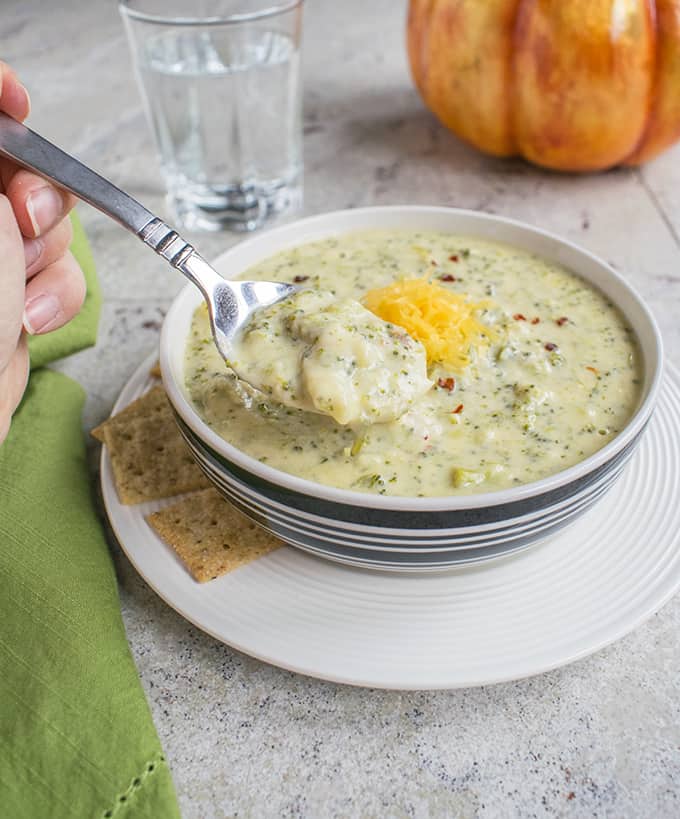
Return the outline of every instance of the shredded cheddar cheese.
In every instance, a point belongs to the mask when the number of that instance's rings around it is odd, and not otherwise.
[[[469,365],[471,348],[484,346],[496,335],[476,318],[476,312],[486,305],[467,301],[464,297],[426,278],[404,279],[382,288],[368,291],[362,301],[366,308],[384,320],[402,327],[414,338],[423,344],[427,354],[428,363],[442,363],[459,370]]]

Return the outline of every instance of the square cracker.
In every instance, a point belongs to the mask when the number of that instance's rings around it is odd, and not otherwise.
[[[147,520],[152,527],[175,551],[195,579],[200,582],[206,582],[263,556],[284,544],[281,541],[254,523],[225,500],[216,489],[210,488],[190,495],[174,504],[148,516]]]
[[[157,385],[127,406],[115,415],[110,417],[92,430],[91,435],[101,442],[106,443],[105,436],[106,430],[114,426],[124,426],[132,419],[145,415],[164,415],[170,408],[164,389],[161,385]]]
[[[162,387],[158,386],[153,389],[92,431],[93,436],[104,442],[108,449],[118,495],[122,503],[128,505],[172,496],[209,486],[209,482],[194,461],[187,446],[178,430],[168,401]]]

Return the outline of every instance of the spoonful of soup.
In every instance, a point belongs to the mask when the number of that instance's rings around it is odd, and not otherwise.
[[[256,313],[235,338],[228,364],[243,378],[280,403],[330,416],[340,424],[368,424],[392,421],[407,411],[414,401],[432,386],[427,374],[427,361],[425,348],[401,327],[383,320],[353,299],[338,300],[334,292],[315,289],[299,291]]]

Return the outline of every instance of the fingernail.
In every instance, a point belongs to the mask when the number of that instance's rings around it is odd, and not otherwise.
[[[37,190],[28,197],[27,202],[27,209],[29,216],[36,237],[54,224],[62,214],[63,206],[63,200],[59,193],[52,187],[47,186]]]
[[[24,326],[28,333],[32,335],[50,329],[51,323],[55,320],[59,313],[61,308],[60,303],[55,296],[48,294],[42,294],[31,299],[25,304],[23,322]]]
[[[42,253],[44,244],[41,239],[24,239],[25,266],[27,271],[31,268],[34,263],[38,260]]]

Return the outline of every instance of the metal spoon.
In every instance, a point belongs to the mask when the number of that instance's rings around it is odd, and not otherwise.
[[[273,282],[229,281],[221,277],[180,235],[129,195],[79,161],[19,122],[0,112],[0,154],[64,188],[109,216],[138,237],[198,287],[207,302],[213,337],[220,353],[227,361],[233,339],[255,310],[281,300],[298,289],[293,285]]]

